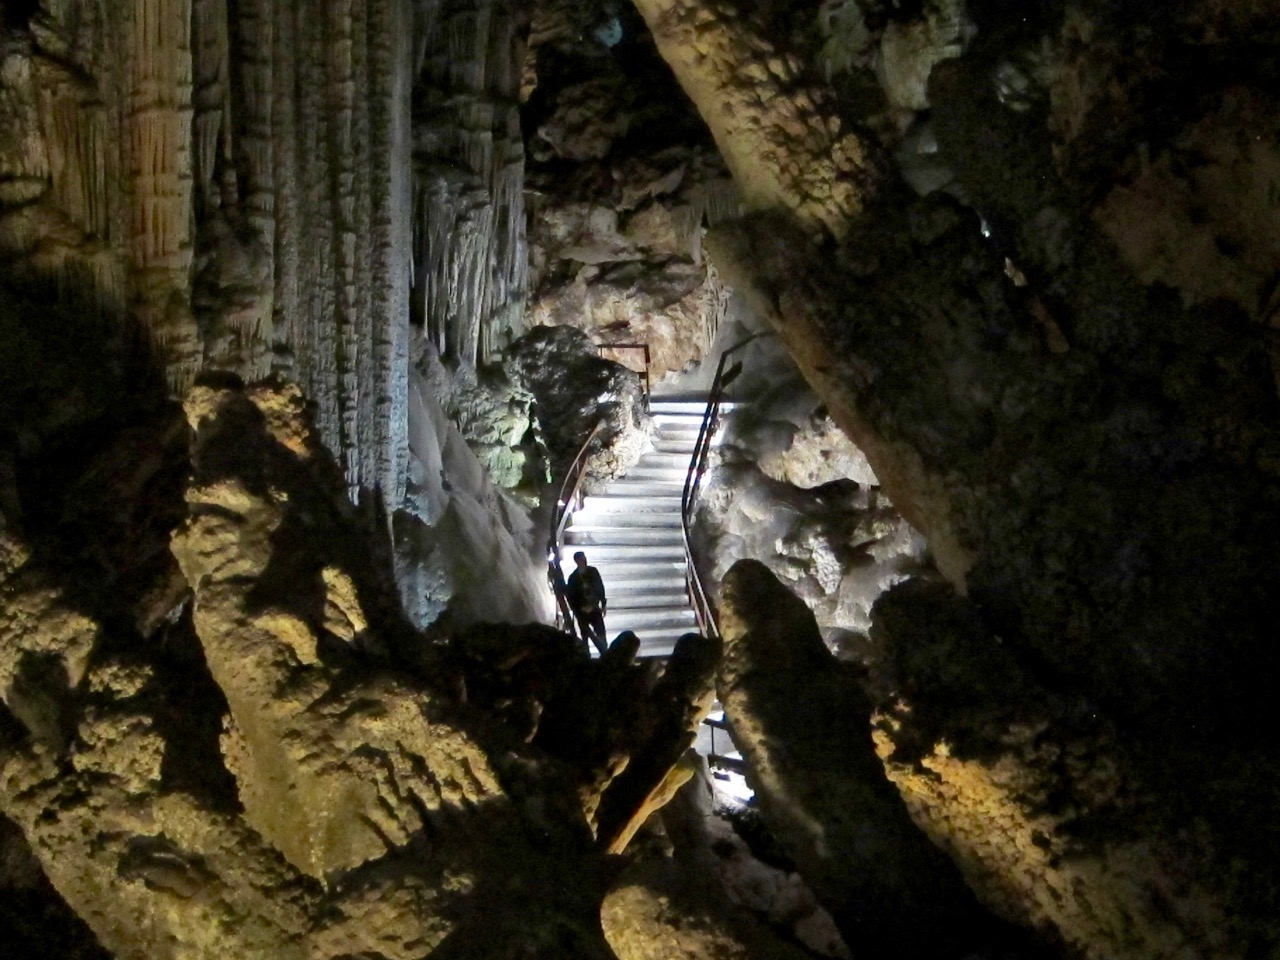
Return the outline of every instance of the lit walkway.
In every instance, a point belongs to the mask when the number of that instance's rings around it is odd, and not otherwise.
[[[705,410],[705,400],[654,400],[650,404],[656,430],[652,447],[624,477],[612,482],[597,494],[586,496],[582,508],[573,514],[565,533],[561,562],[566,574],[573,570],[573,553],[581,549],[601,574],[608,598],[607,633],[611,642],[622,631],[631,630],[641,639],[640,657],[667,657],[680,636],[698,629],[686,592],[686,563],[681,525],[681,495]]]

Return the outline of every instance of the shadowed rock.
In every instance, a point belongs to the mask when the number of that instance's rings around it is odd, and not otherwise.
[[[722,629],[726,650],[718,681],[718,693],[749,769],[749,779],[768,825],[835,922],[855,955],[955,958],[994,935],[997,924],[979,908],[952,863],[914,826],[898,793],[888,781],[872,744],[869,722],[871,704],[851,674],[826,651],[812,613],[759,562],[743,560],[731,567],[722,586]]]

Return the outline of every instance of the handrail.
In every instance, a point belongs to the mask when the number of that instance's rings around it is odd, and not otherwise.
[[[693,554],[690,536],[690,527],[713,436],[718,426],[719,413],[725,389],[741,371],[741,364],[726,368],[727,362],[731,355],[760,337],[772,335],[773,331],[763,331],[745,338],[724,351],[721,355],[708,396],[708,401],[682,493],[681,522],[686,563],[686,586],[701,631],[706,637],[719,638],[718,617],[699,576]]]
[[[651,379],[650,375],[651,359],[650,347],[648,343],[636,342],[632,343],[596,343],[597,353],[601,354],[606,350],[640,350],[643,354],[643,371],[634,371],[642,376],[644,388],[643,395],[646,414],[650,411],[651,389]]]
[[[567,627],[569,633],[576,637],[577,633],[574,619],[571,615],[565,593],[565,581],[560,563],[560,552],[563,542],[564,530],[571,515],[570,504],[578,502],[584,475],[587,450],[604,426],[604,420],[597,422],[579,450],[571,464],[560,487],[555,508],[552,513],[548,545],[548,581],[557,601],[558,624]]]

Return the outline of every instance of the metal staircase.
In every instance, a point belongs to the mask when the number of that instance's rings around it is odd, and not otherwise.
[[[600,570],[608,598],[606,625],[610,641],[627,629],[640,637],[640,657],[669,657],[679,636],[700,629],[686,592],[687,565],[682,526],[682,496],[707,406],[706,399],[681,400],[653,398],[650,409],[656,427],[653,446],[625,476],[608,484],[601,492],[584,497],[582,507],[574,512],[565,531],[560,557],[565,572],[573,570],[573,553],[583,550],[589,563]]]

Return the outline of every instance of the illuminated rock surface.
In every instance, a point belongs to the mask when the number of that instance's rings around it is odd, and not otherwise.
[[[602,413],[612,433],[592,456],[596,476],[622,472],[646,440],[636,381],[591,361],[580,332],[521,335],[528,323],[569,323],[599,340],[651,342],[657,371],[678,371],[743,325],[772,327],[813,390],[743,397],[756,419],[721,459],[721,565],[754,553],[797,590],[763,612],[728,579],[726,606],[804,624],[750,663],[729,658],[767,816],[737,821],[762,857],[774,830],[846,932],[850,947],[907,937],[929,958],[1002,941],[976,903],[1043,936],[1013,952],[1115,960],[1268,957],[1278,950],[1279,791],[1272,744],[1280,468],[1276,290],[1280,11],[1272,0],[957,2],[742,3],[725,0],[368,3],[44,0],[0,8],[0,808],[1,892],[0,943],[31,956],[100,956],[69,907],[116,957],[602,957],[647,949],[768,956],[769,937],[712,906],[724,874],[689,866],[673,815],[644,817],[695,771],[679,754],[707,691],[616,655],[598,663],[544,626],[545,462],[572,456]],[[836,875],[871,838],[884,844],[872,867],[915,862],[939,896],[894,895],[901,877]],[[894,831],[853,835],[803,784],[879,803]],[[956,920],[927,927],[905,915],[919,901]],[[883,925],[850,927],[851,904],[870,901]],[[831,661],[804,604],[855,668]],[[829,818],[827,851],[798,809]],[[35,861],[66,904],[30,879]],[[605,853],[625,841],[634,872]],[[871,468],[830,436],[834,423]],[[766,717],[787,743],[759,736]]]

